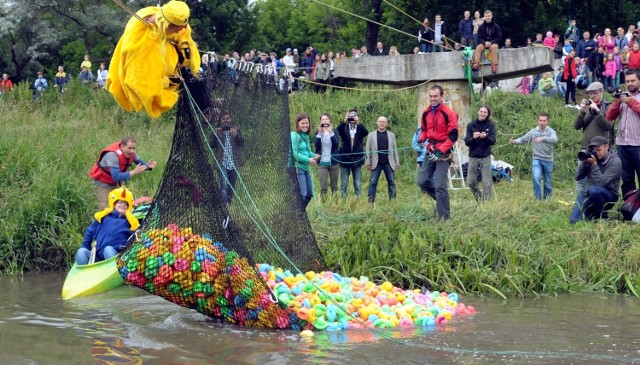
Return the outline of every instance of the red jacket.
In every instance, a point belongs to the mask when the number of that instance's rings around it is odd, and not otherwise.
[[[569,81],[571,78],[574,82],[577,77],[576,63],[574,58],[572,57],[566,57],[564,63],[563,78],[561,79]]]
[[[5,80],[0,81],[0,91],[2,92],[6,92],[12,89],[13,89],[13,84],[11,80],[9,79]]]
[[[110,171],[99,164],[104,155],[109,152],[115,152],[119,159],[119,170],[122,172],[126,172],[135,160],[136,156],[135,152],[131,153],[128,160],[120,148],[120,142],[115,142],[108,146],[101,151],[96,162],[89,173],[89,176],[94,179],[110,185],[117,185],[112,176]]]
[[[640,69],[640,51],[634,52],[632,49],[629,53],[628,58],[628,68],[631,69]]]
[[[421,126],[422,130],[420,134],[419,140],[424,141],[428,140],[427,150],[432,151],[434,147],[443,154],[447,154],[451,149],[458,138],[458,116],[452,109],[444,104],[441,104],[435,107],[428,106],[421,115]]]

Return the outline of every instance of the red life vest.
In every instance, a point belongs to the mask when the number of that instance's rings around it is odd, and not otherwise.
[[[126,157],[120,148],[120,142],[115,142],[103,149],[100,153],[97,161],[89,173],[89,175],[92,179],[97,180],[110,185],[121,185],[121,183],[116,184],[108,168],[100,167],[100,162],[106,153],[113,152],[118,156],[119,162],[119,170],[122,172],[126,172],[135,160],[136,156],[135,152],[132,152],[128,159]]]

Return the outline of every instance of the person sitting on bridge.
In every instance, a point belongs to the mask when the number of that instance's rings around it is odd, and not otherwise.
[[[76,263],[79,265],[85,265],[91,262],[91,255],[98,261],[106,260],[115,256],[124,249],[129,238],[139,226],[139,221],[132,215],[133,203],[133,194],[124,187],[112,190],[109,194],[109,206],[105,209],[94,214],[95,220],[87,227],[82,245],[78,250],[76,254]],[[92,242],[95,241],[95,252],[92,254]]]
[[[492,73],[497,73],[498,57],[498,49],[502,39],[501,29],[499,25],[492,21],[492,11],[488,10],[485,10],[484,15],[484,23],[478,27],[478,44],[475,50],[472,67],[474,71],[478,71],[485,48],[490,50],[491,68]]]

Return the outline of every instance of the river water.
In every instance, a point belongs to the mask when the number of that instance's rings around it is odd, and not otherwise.
[[[640,299],[622,296],[591,294],[565,295],[551,297],[503,300],[488,298],[463,297],[462,302],[476,306],[478,314],[461,319],[457,318],[442,327],[427,331],[420,329],[387,331],[394,339],[381,338],[366,330],[318,333],[312,339],[302,339],[296,331],[257,330],[219,323],[194,311],[180,307],[138,289],[126,286],[94,296],[65,301],[59,296],[65,275],[37,273],[16,277],[0,277],[0,365],[11,364],[233,364],[473,364],[640,364]]]

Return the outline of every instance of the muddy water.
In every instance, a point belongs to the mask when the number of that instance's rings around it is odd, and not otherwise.
[[[297,332],[248,329],[216,322],[194,311],[182,308],[135,288],[124,287],[95,296],[62,302],[60,295],[64,274],[28,274],[21,278],[0,277],[0,364],[265,364],[590,364],[615,364],[640,363],[640,300],[622,296],[590,294],[524,299],[501,300],[463,297],[462,301],[478,308],[478,314],[429,331],[421,329],[386,332],[396,340],[380,338],[368,331],[324,332],[308,340],[300,339]]]

